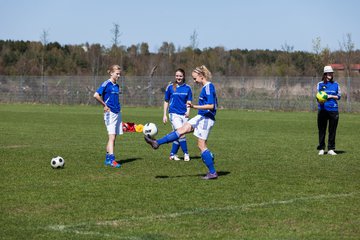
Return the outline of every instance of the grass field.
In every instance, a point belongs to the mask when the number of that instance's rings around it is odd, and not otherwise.
[[[126,133],[118,138],[116,145],[116,155],[122,166],[119,170],[103,166],[104,153],[107,137],[102,118],[102,108],[98,106],[2,105],[0,107],[0,160],[1,196],[0,239],[327,239],[360,239],[360,153],[359,149],[360,115],[341,113],[337,139],[337,156],[317,156],[317,141],[316,112],[261,112],[220,110],[208,144],[215,155],[216,166],[220,176],[216,181],[206,181],[199,179],[207,171],[201,160],[194,135],[188,135],[189,150],[192,160],[175,162],[168,160],[170,145],[163,145],[155,152],[144,142],[142,133]],[[161,108],[123,108],[123,121],[139,123],[153,122],[158,125],[160,137],[170,131],[170,126],[161,124],[162,112]],[[63,170],[53,170],[50,166],[51,157],[61,155],[67,161]]]

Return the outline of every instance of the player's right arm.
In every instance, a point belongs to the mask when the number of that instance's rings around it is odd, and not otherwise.
[[[168,119],[167,118],[167,114],[169,106],[169,102],[171,97],[171,86],[172,86],[170,82],[166,89],[164,96],[164,100],[163,115],[163,122],[165,125]]]
[[[167,118],[167,112],[169,104],[169,102],[168,101],[164,101],[163,117],[163,122],[165,125],[168,119]]]
[[[106,112],[110,111],[110,110],[106,104],[101,97],[101,95],[97,92],[95,92],[94,97],[100,104],[102,104],[104,108],[104,112]]]

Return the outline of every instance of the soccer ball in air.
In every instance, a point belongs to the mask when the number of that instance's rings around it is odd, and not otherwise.
[[[157,126],[153,123],[146,123],[143,128],[143,133],[147,136],[151,138],[155,137],[158,132]]]
[[[62,157],[58,156],[51,159],[51,167],[55,169],[59,168],[63,168],[65,164],[65,160]]]
[[[316,95],[316,97],[318,101],[318,102],[323,103],[327,100],[328,96],[326,93],[327,92],[321,91],[319,91]]]

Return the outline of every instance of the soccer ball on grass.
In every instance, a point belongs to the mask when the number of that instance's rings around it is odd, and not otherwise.
[[[62,157],[58,156],[51,159],[51,167],[54,169],[63,168],[65,164],[65,161]]]
[[[153,123],[146,123],[143,128],[143,133],[147,136],[151,138],[153,138],[157,135],[158,131],[157,126]]]
[[[328,99],[328,94],[327,96],[326,92],[322,91],[319,91],[316,95],[316,97],[318,101],[318,102],[323,103]]]

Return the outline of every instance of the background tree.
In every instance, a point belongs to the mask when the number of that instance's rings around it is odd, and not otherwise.
[[[221,46],[201,50],[190,46],[176,49],[172,42],[164,42],[156,52],[150,52],[148,43],[144,42],[127,46],[114,46],[106,47],[100,44],[62,45],[57,42],[49,42],[47,30],[41,36],[41,41],[22,41],[0,40],[0,75],[30,75],[34,76],[67,75],[93,75],[95,83],[98,75],[107,75],[106,70],[109,65],[116,63],[122,65],[124,72],[127,76],[148,76],[153,66],[158,66],[156,76],[172,76],[174,69],[181,67],[190,72],[195,65],[206,64],[216,76],[313,76],[321,73],[324,65],[335,63],[341,63],[347,65],[346,74],[359,75],[350,69],[353,63],[360,63],[360,50],[356,49],[350,34],[343,39],[341,50],[332,52],[327,48],[322,48],[320,38],[313,40],[313,52],[293,51],[293,47],[286,44],[282,46],[282,50],[254,50],[240,49],[228,50]],[[337,71],[337,75],[343,75],[344,71]]]
[[[347,77],[351,76],[351,71],[353,60],[352,60],[355,47],[355,45],[352,40],[351,34],[349,32],[343,39],[342,43],[340,43],[340,50],[343,54],[342,53],[343,64],[344,62],[344,67],[346,74]]]
[[[324,65],[324,64],[321,59],[322,48],[321,45],[321,39],[320,37],[316,37],[316,38],[312,40],[312,48],[314,53],[313,58],[313,63],[314,69],[310,71],[314,71],[313,76],[318,76],[319,73],[321,73],[322,69]]]
[[[41,76],[45,75],[44,74],[45,68],[45,59],[46,51],[46,47],[49,41],[48,36],[49,38],[49,34],[47,30],[43,30],[40,37],[40,40],[42,44],[41,59]]]
[[[120,38],[122,34],[120,31],[120,25],[116,23],[113,23],[113,27],[111,31],[112,35],[113,35],[112,40],[112,45],[119,46],[120,44]]]
[[[47,91],[46,84],[44,76],[45,72],[45,60],[47,45],[49,41],[48,42],[48,38],[49,34],[47,30],[43,30],[42,35],[41,33],[40,39],[42,43],[41,60],[41,68],[42,86],[42,97],[46,97],[44,96],[47,95]]]
[[[281,47],[281,49],[282,51],[277,59],[277,64],[278,68],[277,75],[282,76],[290,76],[296,72],[297,70],[293,67],[292,62],[292,53],[294,49],[294,46],[291,46],[289,45],[285,42]]]
[[[173,73],[174,63],[175,47],[173,43],[171,42],[163,42],[162,46],[159,48],[158,52],[160,56],[164,56],[163,57],[158,59],[158,64],[156,64],[162,72],[163,74],[168,75],[172,75]]]
[[[196,65],[196,59],[195,59],[198,54],[196,54],[196,50],[200,50],[198,48],[199,41],[198,40],[198,34],[196,30],[194,30],[190,37],[190,49],[189,49],[192,53],[192,65]]]
[[[122,65],[122,64],[123,58],[122,60],[123,53],[122,49],[123,50],[120,46],[120,38],[122,35],[122,33],[120,31],[120,25],[116,23],[113,23],[113,27],[111,31],[112,35],[112,46],[110,50],[110,56],[112,59],[113,63],[118,63],[116,64]]]
[[[196,30],[194,30],[190,37],[190,47],[194,50],[198,48],[199,41],[198,40],[198,34]]]

